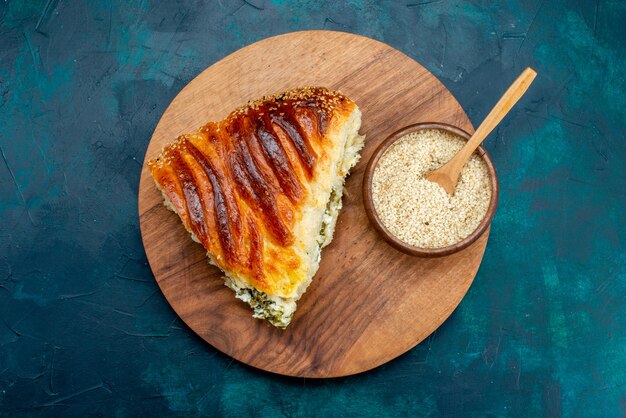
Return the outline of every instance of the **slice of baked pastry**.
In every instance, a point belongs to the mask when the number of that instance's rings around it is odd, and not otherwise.
[[[341,93],[324,88],[300,88],[251,102],[233,112],[220,122],[210,122],[195,133],[181,136],[173,143],[165,147],[158,157],[149,162],[149,169],[165,200],[165,205],[177,213],[193,239],[204,245],[210,262],[225,272],[225,284],[235,291],[236,297],[249,304],[254,311],[254,317],[265,319],[275,326],[283,328],[289,324],[296,309],[296,301],[302,296],[319,267],[321,249],[331,242],[338,215],[341,208],[344,181],[350,168],[358,161],[364,138],[358,132],[361,122],[361,113],[356,104]]]

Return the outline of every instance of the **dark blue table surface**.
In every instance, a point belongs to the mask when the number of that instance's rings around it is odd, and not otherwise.
[[[617,416],[626,414],[626,91],[626,1],[323,1],[222,0],[218,1],[133,1],[1,0],[0,13],[0,415],[110,416],[166,415],[285,416],[327,415],[564,416]],[[540,74],[527,95],[485,143],[500,172],[501,198],[485,257],[472,288],[454,314],[435,334],[405,355],[373,371],[352,377],[323,381],[278,377],[244,366],[207,345],[178,319],[160,292],[146,261],[138,226],[137,195],[141,164],[153,129],[169,102],[195,75],[224,56],[254,41],[289,31],[321,28],[359,33],[391,44],[423,64],[453,92],[476,126],[511,81],[529,64]]]

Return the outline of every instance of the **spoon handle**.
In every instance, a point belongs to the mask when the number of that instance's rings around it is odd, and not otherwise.
[[[500,122],[527,90],[533,81],[537,74],[532,68],[528,67],[522,73],[511,85],[490,112],[469,140],[464,146],[450,162],[454,160],[456,171],[460,172],[465,163],[476,149],[489,134]]]

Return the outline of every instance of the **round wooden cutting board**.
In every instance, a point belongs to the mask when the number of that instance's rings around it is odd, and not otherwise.
[[[235,52],[208,68],[186,86],[165,111],[151,139],[142,171],[139,192],[139,211],[142,237],[148,259],[161,290],[175,311],[189,327],[215,348],[253,367],[285,375],[309,377],[337,377],[362,372],[383,364],[407,351],[423,340],[445,321],[461,301],[476,274],[486,246],[488,233],[463,252],[437,259],[412,258],[391,248],[371,227],[364,210],[361,192],[363,172],[373,151],[384,138],[401,127],[415,122],[445,122],[473,132],[471,124],[461,107],[447,89],[421,65],[386,44],[360,36],[332,31],[305,31],[265,39]],[[333,243],[323,250],[320,268],[308,290],[298,303],[298,309],[290,326],[284,331],[251,317],[251,310],[224,286],[220,270],[207,264],[204,248],[192,241],[176,215],[166,209],[147,169],[146,161],[155,157],[161,148],[181,134],[192,132],[209,121],[217,121],[248,100],[296,87],[318,85],[340,90],[356,102],[362,110],[362,133],[366,134],[366,144],[360,161],[349,176]]]

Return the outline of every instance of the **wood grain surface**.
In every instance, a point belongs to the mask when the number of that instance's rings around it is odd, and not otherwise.
[[[484,253],[488,232],[468,248],[453,255],[435,259],[414,258],[392,248],[376,232],[369,222],[363,207],[361,184],[366,164],[377,145],[391,133],[408,124],[419,122],[445,122],[473,133],[473,128],[461,107],[443,85],[423,67],[402,53],[378,41],[346,33],[326,31],[304,31],[268,38],[237,51],[208,68],[186,86],[168,107],[156,128],[146,154],[139,189],[139,211],[142,237],[150,266],[163,293],[175,311],[192,330],[217,349],[251,366],[279,374],[309,377],[335,377],[366,371],[399,356],[423,340],[445,321],[462,299],[472,282]],[[251,99],[304,85],[318,85],[340,90],[354,100],[363,112],[362,133],[366,134],[366,144],[360,161],[347,181],[344,203],[332,244],[324,249],[320,268],[307,292],[298,303],[298,309],[290,326],[284,331],[251,317],[251,310],[224,286],[220,270],[208,265],[203,247],[191,240],[177,216],[166,209],[146,167],[146,161],[154,157],[162,147],[182,133],[192,132],[208,121],[222,119],[233,109]]]

